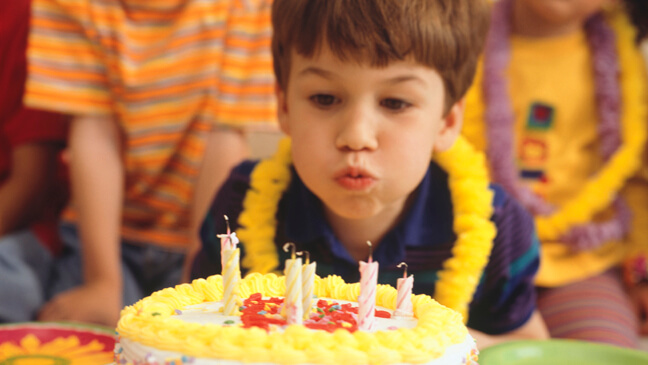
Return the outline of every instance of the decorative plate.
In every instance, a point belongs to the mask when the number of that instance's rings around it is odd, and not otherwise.
[[[553,340],[538,340],[534,341],[528,340],[505,343],[487,348],[479,353],[479,365],[538,365],[555,364],[584,365],[636,364],[648,364],[648,353],[637,350],[628,349],[609,345],[573,340],[551,339]]]
[[[115,342],[114,330],[106,327],[79,324],[52,322],[31,322],[5,325],[0,325],[0,365],[86,365],[95,364],[100,365],[113,363],[113,350]]]

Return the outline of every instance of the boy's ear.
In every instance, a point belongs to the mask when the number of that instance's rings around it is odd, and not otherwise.
[[[287,112],[288,114],[288,108],[286,100],[286,94],[277,83],[275,89],[275,93],[277,101],[277,115],[280,128],[286,135],[290,136],[290,132],[289,130]]]
[[[441,121],[442,125],[438,133],[436,142],[434,146],[434,151],[437,152],[448,150],[452,146],[459,135],[462,127],[465,104],[464,99],[461,99],[452,106],[446,115]]]

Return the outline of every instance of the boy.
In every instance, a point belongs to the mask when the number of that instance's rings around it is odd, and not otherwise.
[[[404,260],[415,277],[415,292],[436,296],[435,288],[448,283],[444,263],[461,255],[459,275],[473,261],[487,258],[488,254],[452,249],[467,237],[453,232],[452,188],[460,189],[429,157],[435,153],[451,148],[460,130],[463,110],[462,97],[471,82],[487,28],[488,6],[480,1],[431,0],[403,1],[307,1],[277,0],[273,6],[273,44],[280,127],[292,140],[291,150],[283,143],[276,157],[258,164],[247,162],[236,167],[216,198],[202,229],[203,250],[196,259],[194,277],[220,273],[219,243],[215,233],[225,232],[223,215],[228,215],[241,240],[242,270],[269,271],[280,269],[281,245],[290,240],[317,262],[318,275],[336,274],[351,282],[358,281],[358,262],[370,256],[381,264],[379,282],[394,284],[403,271],[396,266]],[[537,245],[530,216],[500,190],[495,188],[493,221],[499,230],[487,266],[475,278],[475,284],[481,279],[469,306],[468,325],[481,348],[506,339],[547,337],[544,326],[535,310],[533,278],[538,266]],[[373,241],[373,253],[367,246],[366,241]],[[460,167],[469,175],[472,167]]]
[[[63,255],[57,259],[48,301],[39,314],[39,320],[92,322],[115,327],[121,308],[157,290],[177,284],[182,276],[185,255],[198,246],[197,233],[209,200],[232,167],[245,157],[246,147],[243,130],[253,125],[267,125],[275,120],[275,108],[270,48],[270,1],[225,0],[119,1],[34,0],[29,45],[29,68],[25,102],[30,106],[72,114],[69,139],[71,188],[74,204],[65,210],[61,232],[64,248]]]

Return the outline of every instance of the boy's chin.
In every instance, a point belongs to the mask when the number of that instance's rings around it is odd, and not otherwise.
[[[360,203],[358,204],[349,203],[342,206],[338,204],[325,204],[324,205],[327,218],[332,219],[341,219],[351,221],[359,221],[373,218],[379,214],[380,210],[373,204]]]
[[[324,204],[325,214],[330,223],[333,220],[339,221],[343,220],[349,223],[365,224],[374,220],[382,221],[387,216],[399,216],[405,207],[388,206],[380,202],[377,202],[370,199],[366,200],[360,199],[352,200],[341,203]]]

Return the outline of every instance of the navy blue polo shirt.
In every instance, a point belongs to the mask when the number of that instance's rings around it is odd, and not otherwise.
[[[493,201],[494,213],[492,219],[498,230],[489,260],[469,308],[469,327],[491,334],[500,334],[517,328],[527,321],[535,308],[534,277],[539,265],[539,243],[535,235],[532,217],[500,188],[493,184],[494,197]],[[414,275],[414,293],[434,296],[434,288],[444,261],[452,256],[451,251],[456,238],[453,228],[453,213],[446,173],[432,162],[426,175],[415,191],[416,196],[401,220],[377,245],[373,253],[373,260],[380,263],[378,282],[396,287],[396,281],[404,272],[396,266],[401,262],[408,263],[408,273]],[[286,242],[294,242],[298,251],[309,251],[311,260],[317,263],[318,276],[339,275],[347,282],[359,282],[359,266],[335,235],[325,219],[321,201],[306,187],[293,169],[291,184],[282,197],[277,212],[277,230],[275,242],[281,265],[289,255],[281,249]],[[232,229],[236,230],[243,199],[249,188],[250,174],[257,162],[247,161],[236,167],[217,195],[201,228],[202,251],[198,255],[193,268],[193,277],[203,277],[221,273],[220,260],[220,241],[215,235],[225,232],[224,214],[229,217]],[[245,256],[245,243],[241,242],[241,257]]]

